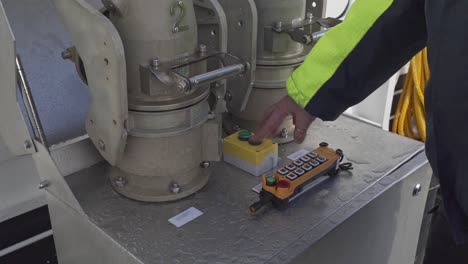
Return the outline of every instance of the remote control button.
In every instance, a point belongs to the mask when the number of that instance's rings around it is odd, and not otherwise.
[[[298,176],[294,173],[290,173],[286,176],[289,180],[293,180],[297,179]]]
[[[278,189],[279,188],[286,188],[286,189],[290,187],[290,183],[288,181],[284,180],[279,180],[276,185]]]
[[[315,160],[311,160],[311,162],[309,162],[309,165],[315,168],[316,167],[320,165],[320,163],[319,162]]]
[[[286,167],[284,167],[290,171],[292,171],[296,169],[296,166],[295,166],[291,164],[287,165]]]
[[[306,155],[311,158],[312,158],[312,159],[317,157],[318,156],[315,152],[311,152]]]
[[[305,171],[304,170],[299,168],[300,169],[296,169],[294,172],[296,175],[301,176],[305,174]]]
[[[299,167],[303,165],[305,163],[301,162],[303,161],[297,160],[293,162],[293,164]]]
[[[313,167],[308,164],[306,164],[302,166],[302,169],[307,172],[313,169]]]
[[[322,163],[323,163],[327,161],[327,158],[320,156],[315,159],[319,162]]]
[[[304,162],[306,162],[304,163],[310,162],[311,158],[307,156],[304,156],[299,159]]]
[[[284,168],[282,168],[276,171],[281,175],[285,175],[290,172],[286,169]]]
[[[267,176],[266,181],[267,186],[271,186],[271,187],[276,185],[276,178],[274,177],[268,177]]]

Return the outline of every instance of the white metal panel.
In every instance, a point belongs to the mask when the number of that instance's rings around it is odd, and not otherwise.
[[[127,77],[123,43],[116,29],[108,19],[84,0],[54,0],[55,5],[62,17],[65,25],[71,36],[74,44],[83,61],[87,77],[92,99],[91,105],[86,126],[87,131],[91,139],[105,159],[114,166],[121,157],[126,143],[127,132],[126,134],[125,123],[128,117],[127,88]]]
[[[16,155],[32,154],[34,151],[30,136],[17,102],[16,91],[17,86],[16,79],[16,66],[15,62],[16,58],[15,44],[15,40],[13,35],[5,12],[2,3],[0,2],[0,87],[0,161],[8,160]],[[30,143],[25,144],[26,141]]]

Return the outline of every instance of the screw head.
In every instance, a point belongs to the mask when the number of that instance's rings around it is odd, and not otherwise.
[[[26,149],[30,149],[32,146],[32,145],[31,141],[27,140],[24,142],[24,146]]]
[[[283,21],[277,21],[274,26],[276,26],[274,27],[279,29],[282,28],[283,23],[281,22]]]
[[[127,181],[123,176],[119,176],[114,182],[117,187],[122,188],[126,186],[127,182]]]
[[[171,184],[170,184],[169,188],[170,192],[174,193],[172,194],[176,194],[180,193],[181,189],[180,185],[177,183],[173,183]]]
[[[199,165],[203,168],[208,168],[210,166],[210,162],[208,161],[204,161]]]
[[[287,138],[289,135],[289,133],[287,129],[285,128],[284,127],[281,131],[280,136],[282,138]]]
[[[41,181],[38,186],[38,189],[44,189],[48,187],[50,185],[48,181],[44,180],[45,181]]]
[[[309,12],[307,12],[306,17],[307,19],[312,20],[314,16],[313,17],[313,13]]]
[[[158,68],[160,66],[160,62],[159,58],[156,58],[151,61],[151,66],[154,68]]]
[[[422,185],[418,183],[419,184],[416,184],[413,190],[413,196],[417,196],[422,190]]]
[[[103,151],[105,151],[106,147],[104,141],[103,140],[99,140],[98,142],[99,148]]]

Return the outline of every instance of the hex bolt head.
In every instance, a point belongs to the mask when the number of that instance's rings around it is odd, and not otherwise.
[[[26,149],[30,149],[32,146],[32,144],[30,140],[26,140],[25,142],[24,140],[24,146]]]
[[[181,189],[180,185],[177,183],[171,183],[169,187],[170,192],[173,192],[171,193],[176,194],[180,193]]]
[[[207,46],[202,44],[200,44],[199,47],[199,52],[202,54],[206,54],[207,52]]]
[[[127,185],[127,181],[123,176],[119,176],[114,182],[117,187],[122,188],[126,186]]]
[[[204,161],[199,165],[203,168],[208,168],[210,166],[210,162],[208,161]]]
[[[287,138],[289,135],[289,133],[287,129],[285,128],[284,127],[281,131],[280,136],[282,138]]]

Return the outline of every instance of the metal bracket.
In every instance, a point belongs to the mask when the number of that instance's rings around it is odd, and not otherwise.
[[[86,127],[88,134],[100,153],[110,164],[115,165],[122,156],[126,144],[127,134],[125,123],[128,117],[127,83],[126,64],[123,44],[117,31],[113,25],[106,17],[84,0],[54,0],[55,5],[62,19],[83,62],[92,99]]]

